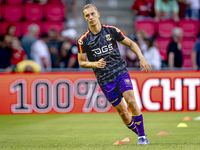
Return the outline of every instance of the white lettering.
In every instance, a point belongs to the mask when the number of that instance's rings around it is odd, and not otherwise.
[[[175,82],[174,86],[175,84],[174,90],[171,90],[170,85],[170,79],[161,79],[161,84],[163,87],[163,110],[167,110],[166,111],[171,109],[171,98],[175,98],[175,110],[181,110],[182,108],[182,88],[181,79],[177,78],[179,79],[175,79]]]
[[[103,54],[104,53],[108,52],[108,47],[107,46],[103,46],[102,49]]]
[[[196,87],[200,85],[200,79],[198,78],[188,78],[190,79],[185,79],[183,80],[183,84],[184,86],[188,86],[188,98],[189,96],[188,101],[190,102],[188,102],[189,104],[188,109],[191,110],[195,110],[196,108]]]
[[[110,45],[103,46],[102,48],[93,49],[92,51],[94,51],[94,53],[98,55],[104,53],[110,52],[114,49],[113,48],[112,44],[108,44]]]
[[[142,93],[142,98],[144,106],[146,109],[154,111],[159,111],[160,109],[160,103],[157,102],[156,104],[154,101],[154,104],[151,100],[150,91],[153,86],[159,86],[159,79],[149,79],[144,83]]]
[[[112,52],[113,48],[112,44],[109,44],[108,46],[110,52],[111,50]]]
[[[95,54],[101,54],[102,53],[100,48],[95,49],[91,50],[94,51]]]

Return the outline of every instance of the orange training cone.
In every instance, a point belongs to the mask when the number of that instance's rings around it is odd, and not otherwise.
[[[125,143],[121,141],[117,141],[112,145],[124,145]]]
[[[157,134],[158,135],[167,135],[169,134],[164,131],[162,131]]]
[[[183,118],[183,121],[189,121],[193,119],[189,116],[187,116]]]
[[[126,138],[121,141],[123,142],[132,142],[132,139],[128,138]]]

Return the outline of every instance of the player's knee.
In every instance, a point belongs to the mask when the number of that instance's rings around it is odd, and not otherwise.
[[[133,109],[137,109],[138,106],[137,105],[136,101],[132,99],[128,100],[127,103],[128,107]]]
[[[120,113],[119,114],[123,120],[128,120],[130,116],[127,110],[122,110],[118,112]]]

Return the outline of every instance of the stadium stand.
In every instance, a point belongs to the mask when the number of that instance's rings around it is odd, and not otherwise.
[[[159,50],[160,52],[161,58],[164,62],[167,58],[167,49],[169,44],[171,40],[171,37],[166,38],[164,37],[156,37],[156,42]]]
[[[3,7],[3,17],[5,21],[21,21],[22,17],[23,17],[22,14],[22,5],[7,4],[6,3]]]
[[[36,3],[32,4],[27,4],[23,5],[24,19],[28,21],[42,21],[44,17],[43,9],[43,5],[40,5]]]
[[[5,0],[6,4],[21,4],[25,1],[23,0],[6,0],[6,2]],[[4,0],[0,0],[2,1]]]
[[[185,68],[191,68],[192,66],[191,57],[192,56],[188,55],[183,54],[183,62],[182,67]]]
[[[22,35],[24,35],[28,33],[28,26],[31,24],[37,24],[39,26],[40,30],[38,34],[39,37],[41,35],[43,31],[42,30],[42,22],[38,21],[40,22],[32,21],[25,21],[21,23],[21,27]]]
[[[3,7],[4,6],[0,5],[0,19],[1,21],[3,16],[1,15],[3,15],[2,12]]]
[[[190,55],[194,47],[195,43],[197,39],[196,37],[184,37],[181,43],[182,49],[182,53],[186,55]]]
[[[38,4],[40,3],[24,3],[27,1],[23,0],[9,0],[3,1],[5,0],[0,0],[0,26],[2,30],[0,30],[0,35],[4,35],[6,32],[7,27],[11,25],[12,24],[16,27],[16,31],[15,36],[20,37],[25,34],[27,33],[27,29],[29,24],[33,23],[38,24],[41,29],[39,34],[40,36],[42,32],[46,32],[47,34],[48,29],[53,28],[60,32],[64,29],[65,14],[66,10],[65,6],[63,5],[61,0],[49,0],[48,4],[42,5]]]
[[[60,0],[49,0],[48,2],[53,4],[62,3],[62,1]]]
[[[189,19],[191,20],[181,19],[179,22],[179,28],[180,26],[183,30],[183,35],[186,37],[197,37],[199,31],[198,22],[197,20],[193,20]]]
[[[172,29],[177,26],[177,23],[171,20],[165,20],[167,21],[160,20],[157,24],[157,32],[159,36],[164,37],[172,37]]]
[[[5,21],[7,22],[1,22],[1,24],[2,34],[0,35],[5,35],[6,33],[7,28],[12,25],[14,25],[16,28],[15,35],[16,37],[20,37],[21,35],[21,23],[19,22],[9,22]]]
[[[154,21],[148,20],[142,20],[140,21],[136,21],[135,25],[135,29],[136,31],[141,30],[147,31],[145,32],[150,36],[154,36],[156,33],[156,25]]]
[[[16,28],[15,36],[20,37],[27,33],[28,24],[29,26],[32,22],[40,26],[40,31],[39,36],[43,32],[47,33],[49,29],[53,28],[59,33],[65,28],[64,24],[66,8],[65,5],[63,5],[61,0],[48,0],[48,3],[44,5],[39,5],[38,3],[26,4],[24,0],[0,0],[0,28],[3,30],[0,30],[0,35],[4,35],[8,27],[13,24]],[[199,33],[199,22],[194,20],[180,19],[180,23],[176,23],[173,21],[160,21],[157,23],[151,20],[135,21],[135,30],[142,30],[146,31],[148,35],[156,37],[156,41],[161,54],[162,60],[166,60],[167,54],[167,47],[171,39],[172,35],[172,30],[176,25],[182,28],[184,33],[184,37],[182,43],[182,50],[184,56],[183,67],[187,67],[191,66],[191,61],[189,56],[191,52],[196,41],[197,37]],[[99,10],[101,10],[102,17],[105,13],[107,18],[107,12],[104,13],[105,9],[105,5],[108,4],[106,0],[103,0],[103,2],[95,2],[100,5]],[[124,11],[127,10],[127,6],[122,2],[118,0],[123,12]],[[125,26],[123,21],[121,24],[118,20],[116,25],[123,28],[122,23],[128,30],[128,20]],[[114,12],[118,12],[121,10],[117,7],[113,8]],[[78,3],[85,3],[79,0]],[[123,17],[119,16],[121,20]],[[120,15],[118,13],[113,14]]]
[[[45,14],[46,20],[53,21],[63,21],[65,17],[65,8],[63,4],[46,4],[45,9],[44,7],[45,11],[44,10]]]
[[[61,21],[45,21],[43,22],[42,23],[42,31],[45,33],[47,33],[49,29],[55,29],[59,34],[64,28],[64,23]]]

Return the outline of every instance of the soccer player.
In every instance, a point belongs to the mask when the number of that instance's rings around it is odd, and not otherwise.
[[[106,97],[111,104],[116,109],[126,126],[137,134],[139,140],[138,144],[141,145],[149,144],[144,131],[143,121],[143,117],[141,112],[136,102],[130,77],[127,69],[125,60],[120,57],[119,49],[118,49],[116,41],[120,42],[122,44],[129,46],[133,52],[137,55],[140,61],[140,65],[142,70],[144,69],[149,74],[151,67],[144,58],[140,50],[136,44],[122,33],[118,28],[111,26],[106,25],[102,25],[99,20],[100,14],[97,9],[93,4],[88,4],[83,7],[83,11],[84,19],[88,22],[89,28],[79,39],[78,42],[79,51],[78,56],[79,65],[83,68],[92,68],[95,74],[97,81]],[[126,106],[122,100],[121,100],[123,96],[132,114],[132,117],[130,116]]]

